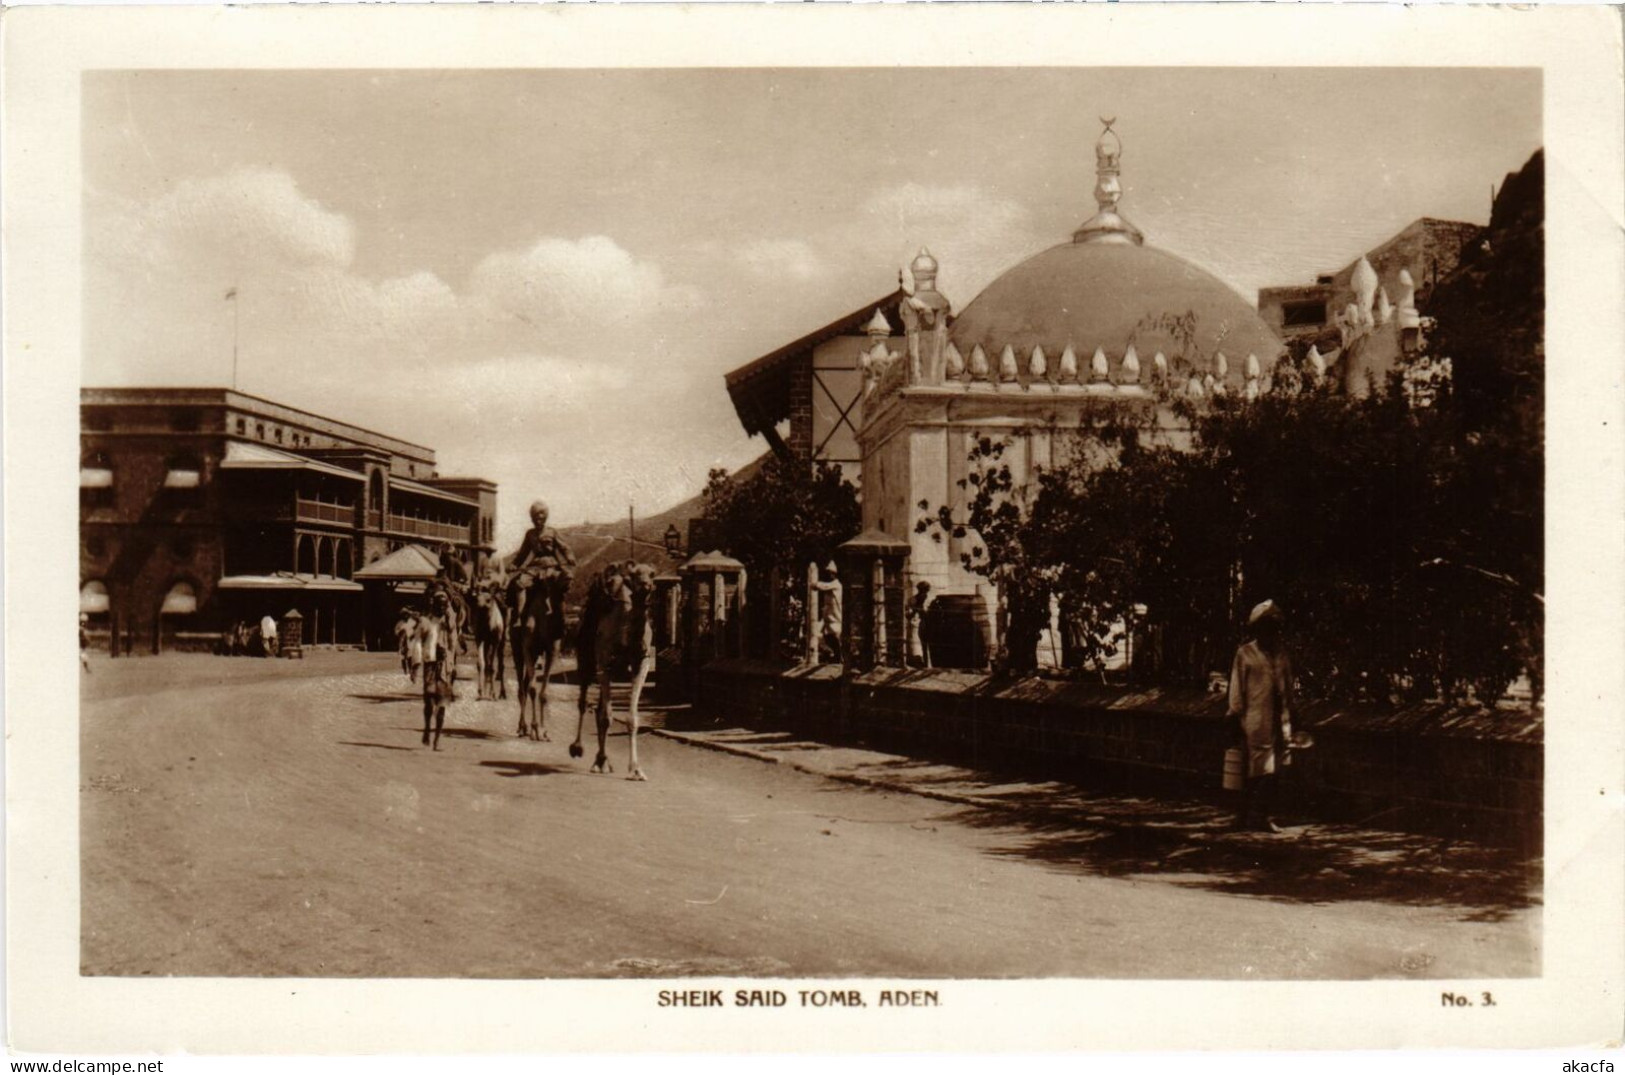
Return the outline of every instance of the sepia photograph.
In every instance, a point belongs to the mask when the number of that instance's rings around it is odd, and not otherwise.
[[[88,974],[365,976],[1514,977],[1539,973],[1542,786],[1542,173],[1539,72],[1524,70],[924,70],[896,71],[90,72],[83,83],[85,258],[81,489],[83,971]],[[951,138],[928,136],[909,100],[954,116]]]
[[[74,110],[75,354],[55,354],[77,396],[77,685],[54,704],[73,746],[74,978],[142,989],[163,981],[622,983],[638,1018],[699,1008],[953,1012],[956,983],[1404,983],[1430,1007],[1481,1018],[1550,971],[1548,685],[1547,582],[1565,540],[1548,512],[1548,75],[1540,64],[1113,62],[1109,41],[1088,62],[1003,64],[917,50],[905,64],[708,62],[634,64],[85,64]]]

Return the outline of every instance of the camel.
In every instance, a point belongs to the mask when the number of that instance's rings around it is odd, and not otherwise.
[[[545,729],[546,692],[565,632],[564,613],[564,595],[570,577],[557,572],[549,576],[532,577],[529,586],[516,585],[510,593],[510,609],[514,610],[508,631],[516,672],[516,691],[519,702],[519,722],[516,735],[542,741],[551,740]]]
[[[479,699],[507,698],[505,676],[505,647],[507,640],[507,617],[500,581],[488,578],[472,591],[472,614]]]
[[[591,592],[578,639],[578,673],[582,684],[578,704],[578,736],[568,750],[572,758],[582,757],[587,683],[595,680],[598,692],[596,718],[598,750],[591,772],[614,772],[607,755],[607,737],[611,721],[611,675],[619,663],[630,666],[631,675],[628,724],[629,734],[629,780],[647,780],[637,758],[638,706],[642,688],[654,662],[652,599],[656,570],[647,564],[629,562],[607,568]]]
[[[421,742],[438,751],[448,703],[455,701],[454,685],[456,674],[456,616],[449,599],[444,593],[436,592],[432,598],[429,612],[417,618],[416,640],[422,649],[424,727]]]

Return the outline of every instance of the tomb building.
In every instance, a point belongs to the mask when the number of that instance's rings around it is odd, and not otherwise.
[[[1151,246],[1120,209],[1122,145],[1109,120],[1096,145],[1095,213],[1064,242],[1026,259],[1003,273],[960,311],[935,288],[939,262],[925,249],[912,261],[913,290],[901,292],[894,310],[880,310],[857,363],[863,373],[862,422],[858,432],[864,529],[908,541],[911,584],[928,580],[935,595],[981,594],[995,623],[997,598],[985,578],[965,568],[962,556],[975,553],[975,531],[957,537],[918,524],[947,504],[954,519],[964,519],[973,446],[983,438],[1009,441],[1003,457],[1017,485],[1036,491],[1035,472],[1071,449],[1075,431],[1117,408],[1140,408],[1155,418],[1156,435],[1178,440],[1183,431],[1168,402],[1176,394],[1257,393],[1265,389],[1283,344],[1250,303],[1221,280],[1185,259]],[[888,328],[896,321],[905,330],[899,340]]]

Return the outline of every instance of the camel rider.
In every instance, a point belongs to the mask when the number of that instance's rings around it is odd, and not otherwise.
[[[543,596],[551,602],[550,613],[562,614],[564,593],[577,563],[570,549],[547,524],[549,510],[545,501],[537,500],[530,507],[529,512],[532,524],[518,549],[509,560],[511,576],[509,584],[508,606],[517,612],[522,611],[521,592],[525,593],[528,601],[530,587],[539,583],[543,585]]]
[[[470,622],[469,611],[466,593],[468,578],[466,567],[451,543],[443,543],[438,550],[438,570],[430,593],[444,593],[455,614],[459,626]]]
[[[439,572],[448,584],[461,588],[466,587],[468,583],[468,575],[465,565],[450,543],[443,543],[439,550]]]

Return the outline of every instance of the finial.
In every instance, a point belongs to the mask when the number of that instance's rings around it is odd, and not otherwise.
[[[1013,347],[1007,344],[1001,352],[999,370],[1000,382],[1014,384],[1018,379],[1018,366]]]
[[[1356,298],[1361,325],[1368,328],[1375,322],[1372,313],[1376,291],[1379,287],[1377,274],[1366,257],[1362,255],[1355,267],[1351,276],[1351,286]]]
[[[911,270],[914,280],[916,291],[927,291],[934,290],[934,283],[938,268],[938,262],[930,253],[928,248],[922,247],[920,251],[911,264]]]
[[[1140,364],[1136,349],[1132,343],[1128,346],[1120,366],[1121,379],[1123,383],[1138,383],[1140,376]]]
[[[989,364],[986,354],[979,342],[973,348],[969,361],[968,366],[972,380],[985,381],[989,379]]]
[[[1075,383],[1078,378],[1078,364],[1075,350],[1070,341],[1063,351],[1059,363],[1058,378],[1063,383]]]
[[[880,309],[876,308],[872,317],[865,327],[866,334],[873,338],[885,338],[891,335],[890,325]]]
[[[1324,376],[1326,369],[1326,362],[1315,346],[1311,345],[1307,356],[1310,366],[1317,381]]]
[[[1116,211],[1122,191],[1119,179],[1122,147],[1120,138],[1112,128],[1117,118],[1102,116],[1101,121],[1104,128],[1096,143],[1097,177],[1094,191],[1098,212],[1075,231],[1073,237],[1074,242],[1102,242],[1143,244],[1143,234]]]

